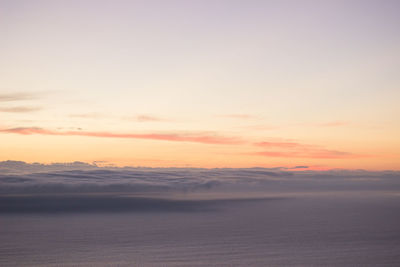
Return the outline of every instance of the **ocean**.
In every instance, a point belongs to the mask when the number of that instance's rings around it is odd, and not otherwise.
[[[86,198],[77,201],[89,203],[86,209],[60,209],[60,204],[69,200],[58,200],[56,213],[45,199],[47,207],[33,198],[30,209],[19,208],[14,199],[4,198],[0,216],[0,266],[7,266],[386,266],[400,266],[400,195],[396,193],[359,191],[302,194],[278,194],[254,197],[203,199],[127,197],[127,202],[110,205],[114,200],[104,201],[101,209],[93,209]],[[118,206],[129,206],[134,208],[114,209]],[[3,209],[11,206],[15,208]]]

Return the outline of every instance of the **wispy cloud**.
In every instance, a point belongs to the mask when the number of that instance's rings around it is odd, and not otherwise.
[[[42,109],[41,107],[27,107],[20,106],[16,107],[0,107],[0,112],[18,113],[25,113],[34,112],[38,111]]]
[[[7,106],[6,101],[7,102],[15,102],[19,101],[30,100],[38,98],[42,93],[36,92],[37,93],[25,92],[18,92],[16,93],[6,93],[0,94],[0,103],[4,103],[6,106],[4,106],[0,107],[0,112],[17,113],[25,113],[34,112],[38,111],[42,109],[42,107],[34,106]]]
[[[95,119],[104,117],[104,115],[99,113],[93,112],[89,113],[85,113],[73,114],[69,115],[69,117],[76,118],[84,118]]]
[[[349,122],[343,121],[334,121],[330,122],[320,123],[315,124],[315,126],[320,127],[336,127],[345,126],[349,125]]]
[[[122,119],[124,119],[129,121],[144,122],[158,122],[169,121],[169,120],[164,118],[152,115],[140,114],[141,115],[133,116],[127,116]]]
[[[38,97],[38,94],[22,92],[18,92],[20,93],[12,93],[4,94],[0,94],[0,102],[7,102],[25,100],[29,100],[34,99]]]
[[[43,135],[70,136],[88,136],[92,137],[115,138],[145,139],[156,140],[168,141],[181,142],[190,142],[208,144],[239,144],[244,142],[238,138],[214,135],[200,134],[188,134],[174,133],[170,134],[152,133],[141,134],[131,133],[98,132],[78,131],[57,131],[45,129],[37,127],[20,127],[18,128],[4,129],[0,131],[4,133],[11,133],[25,135],[32,135],[36,134]]]
[[[165,119],[159,117],[148,115],[140,115],[136,117],[138,121],[142,122],[157,121],[164,121]]]
[[[318,146],[293,142],[259,142],[254,144],[255,146],[264,148],[269,150],[265,151],[261,151],[251,153],[249,154],[269,157],[299,158],[308,158],[329,159],[352,158],[358,158],[367,156],[365,155],[359,155],[347,152],[340,151],[327,149]]]
[[[307,169],[310,167],[308,166],[295,166],[290,169]]]
[[[317,149],[315,150],[293,151],[267,151],[255,152],[251,154],[256,155],[271,157],[297,158],[308,158],[329,159],[353,158],[358,158],[363,157],[363,156],[350,153],[346,152],[331,150],[321,149]]]
[[[256,146],[267,148],[273,147],[284,148],[294,148],[305,147],[309,147],[309,145],[306,145],[294,142],[259,142],[254,144]]]
[[[262,125],[264,124],[257,125],[241,126],[240,128],[255,130],[261,130],[259,131],[266,130],[272,130],[284,128],[303,127],[319,127],[323,128],[334,127],[340,127],[349,126],[351,123],[347,121],[329,121],[331,122],[313,123],[301,123],[282,125],[278,126],[266,125]]]
[[[220,115],[219,117],[229,118],[234,119],[240,119],[244,120],[255,119],[258,117],[250,114],[227,114],[225,115]]]
[[[244,126],[240,126],[241,129],[256,130],[256,131],[273,130],[279,129],[281,128],[280,126],[264,125],[260,124],[262,125],[254,125]]]

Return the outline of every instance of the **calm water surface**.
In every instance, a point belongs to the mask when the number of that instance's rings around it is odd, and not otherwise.
[[[318,196],[294,197],[246,201],[228,201],[212,203],[212,207],[195,211],[103,212],[25,213],[0,213],[0,266],[7,266],[400,266],[400,196],[336,196],[332,195],[328,197]]]

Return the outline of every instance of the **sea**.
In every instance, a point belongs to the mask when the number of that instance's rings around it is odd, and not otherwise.
[[[400,195],[395,192],[368,192],[359,191],[300,194],[280,194],[249,197],[208,197],[189,199],[182,197],[126,197],[121,201],[121,196],[100,202],[102,208],[92,209],[88,197],[73,200],[90,204],[81,209],[60,208],[60,203],[69,203],[69,198],[54,200],[58,210],[52,210],[48,200],[32,199],[30,209],[19,208],[15,199],[3,198],[4,207],[15,207],[11,209],[2,209],[0,215],[0,266],[385,266],[400,266]],[[118,206],[134,208],[114,209]],[[107,205],[116,200],[116,205]],[[99,203],[95,196],[93,202]],[[47,203],[44,209],[42,203]]]

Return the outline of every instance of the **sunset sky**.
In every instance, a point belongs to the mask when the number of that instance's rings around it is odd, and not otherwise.
[[[16,160],[45,163],[81,161],[103,165],[163,167],[284,167],[307,166],[311,169],[327,169],[336,168],[382,170],[389,169],[400,170],[400,1],[284,1],[220,1],[121,1],[40,1],[0,0],[0,160]]]

